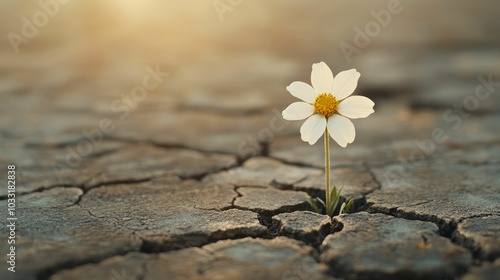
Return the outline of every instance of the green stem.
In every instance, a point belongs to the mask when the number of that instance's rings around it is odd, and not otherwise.
[[[330,161],[329,144],[329,140],[328,129],[325,129],[324,137],[325,155],[325,194],[326,212],[328,216],[330,212]]]

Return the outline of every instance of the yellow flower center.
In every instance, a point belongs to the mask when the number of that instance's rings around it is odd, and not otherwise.
[[[334,114],[337,110],[338,104],[340,103],[336,100],[337,99],[331,95],[333,94],[327,93],[322,93],[316,97],[314,104],[314,108],[316,113],[322,115],[326,117],[328,117]]]

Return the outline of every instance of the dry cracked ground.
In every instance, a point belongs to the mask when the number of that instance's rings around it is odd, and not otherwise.
[[[63,48],[39,53],[39,47],[55,48],[52,39],[60,35],[55,27],[49,27],[15,57],[5,48],[1,56],[7,67],[1,70],[0,182],[7,182],[6,165],[16,164],[16,273],[6,270],[9,228],[0,227],[1,279],[46,280],[83,279],[143,280],[158,279],[456,279],[500,279],[500,102],[498,30],[493,27],[477,34],[474,23],[483,24],[496,17],[492,1],[475,11],[460,3],[456,23],[467,22],[452,30],[434,23],[427,26],[438,34],[435,38],[423,22],[413,26],[411,15],[429,14],[431,19],[448,6],[439,3],[435,13],[417,2],[369,48],[357,55],[353,64],[347,64],[341,54],[330,51],[327,43],[321,50],[276,34],[253,33],[237,42],[219,44],[239,35],[239,28],[246,28],[244,17],[262,11],[245,2],[221,24],[213,10],[201,10],[199,24],[211,29],[207,22],[215,22],[214,39],[196,28],[190,31],[203,37],[207,51],[189,52],[185,38],[170,44],[170,54],[164,52],[167,44],[145,35],[141,25],[113,37],[105,30],[85,30],[89,39],[77,41],[78,51],[71,52]],[[311,147],[299,139],[300,122],[285,122],[279,113],[294,100],[284,89],[292,80],[308,80],[311,60],[341,61],[335,72],[356,64],[362,75],[357,94],[369,96],[376,102],[375,113],[367,119],[356,120],[357,138],[346,150],[332,144],[332,182],[344,186],[343,199],[356,199],[352,213],[333,218],[311,212],[304,195],[324,196],[323,146],[319,143]],[[158,85],[139,100],[127,99],[132,89],[155,70]],[[303,8],[291,6],[276,15],[270,12],[259,14],[262,29],[275,17],[289,17]],[[345,20],[345,31],[370,19],[370,10],[383,7],[368,3],[359,22]],[[7,187],[0,188],[0,220],[7,221]],[[275,30],[294,30],[306,36],[308,28],[292,23],[292,27],[277,25]],[[395,51],[391,35],[410,32],[414,37],[398,37],[403,50]],[[140,54],[141,62],[120,64],[141,48],[150,50]],[[128,32],[139,32],[141,40],[128,40]],[[474,44],[447,44],[466,37]],[[425,49],[414,42],[414,38],[426,41]],[[22,11],[9,19],[15,24]],[[70,11],[54,21],[73,16]],[[245,45],[263,49],[252,52]],[[481,95],[474,94],[481,84]],[[348,31],[345,40],[354,34]]]
[[[17,178],[16,278],[4,268],[1,272],[1,279],[383,279],[494,279],[500,272],[500,151],[498,135],[498,116],[489,111],[470,115],[459,130],[446,130],[447,140],[440,145],[430,141],[433,127],[447,127],[442,121],[442,109],[422,107],[413,110],[411,104],[374,97],[377,103],[376,114],[359,122],[357,142],[346,149],[332,146],[333,158],[332,178],[335,183],[344,185],[343,197],[356,199],[355,212],[332,219],[310,211],[304,195],[322,196],[324,176],[321,145],[311,146],[301,142],[297,125],[285,122],[266,108],[254,113],[236,114],[179,109],[173,113],[147,109],[135,112],[137,120],[129,120],[124,126],[137,125],[136,139],[129,136],[135,130],[131,127],[117,128],[115,134],[100,138],[94,134],[94,146],[80,131],[88,128],[77,123],[78,115],[59,120],[29,137],[48,140],[19,143],[10,130],[3,130],[4,143],[1,156],[2,165],[16,164]],[[284,129],[270,141],[258,136],[273,125]],[[9,106],[23,106],[36,96],[28,95],[8,101]],[[77,150],[85,145],[94,150],[88,155],[79,157]],[[7,190],[2,188],[0,208],[7,209]],[[0,251],[8,252],[7,242],[1,242]],[[0,233],[5,237],[10,232],[3,226]],[[18,120],[29,117],[28,113],[19,113]],[[146,116],[158,123],[141,121]],[[423,150],[415,143],[427,143]],[[250,144],[253,137],[257,139],[256,146]]]

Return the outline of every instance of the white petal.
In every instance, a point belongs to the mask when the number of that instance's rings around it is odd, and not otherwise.
[[[315,114],[308,118],[300,128],[301,138],[303,141],[307,142],[311,145],[312,145],[317,142],[317,141],[325,131],[326,125],[326,119],[325,117],[321,115]]]
[[[291,83],[286,89],[294,96],[306,102],[313,104],[317,95],[314,89],[309,84],[302,82],[297,81],[292,83]]]
[[[311,79],[312,84],[317,94],[326,93],[330,93],[332,88],[333,79],[333,75],[331,69],[323,62],[313,64],[312,68]]]
[[[352,94],[357,86],[358,81],[361,74],[355,70],[357,69],[350,69],[352,70],[343,71],[336,75],[333,84],[331,91],[332,95],[339,101],[347,97]]]
[[[359,118],[364,118],[368,116],[374,112],[373,106],[375,105],[373,101],[367,97],[361,96],[352,96],[347,98],[340,103],[338,107],[338,112],[344,116],[350,118],[354,119]]]
[[[330,135],[340,146],[345,148],[346,146],[354,141],[355,137],[355,129],[353,123],[348,119],[340,115],[334,114],[328,118],[327,127],[328,127],[328,131]]]
[[[301,120],[306,118],[310,116],[314,113],[314,106],[310,104],[303,102],[294,102],[285,109],[282,113],[283,118],[287,120]]]

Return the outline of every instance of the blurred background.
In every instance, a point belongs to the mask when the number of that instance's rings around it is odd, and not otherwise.
[[[259,137],[259,143],[272,141],[275,136],[297,135],[301,122],[294,122],[272,135],[259,135],[275,114],[296,100],[284,88],[295,80],[310,82],[311,63],[325,61],[335,73],[355,67],[361,74],[357,93],[375,99],[377,113],[368,119],[354,122],[359,133],[354,145],[391,142],[401,138],[429,137],[433,128],[443,123],[442,113],[473,93],[479,83],[478,76],[500,80],[500,3],[493,1],[277,1],[200,1],[109,0],[105,1],[26,1],[4,0],[0,4],[0,30],[2,41],[0,48],[0,135],[4,148],[19,162],[34,163],[21,157],[30,147],[71,145],[85,138],[81,131],[96,129],[103,118],[111,120],[114,130],[104,135],[109,139],[124,141],[145,141],[209,151],[245,154],[240,144],[251,136]],[[487,128],[494,129],[498,123],[499,93],[494,93],[473,112],[484,117]],[[165,73],[155,87],[139,100],[130,99],[134,88],[141,85],[152,69]],[[482,130],[472,127],[461,130],[459,136],[467,137]]]

